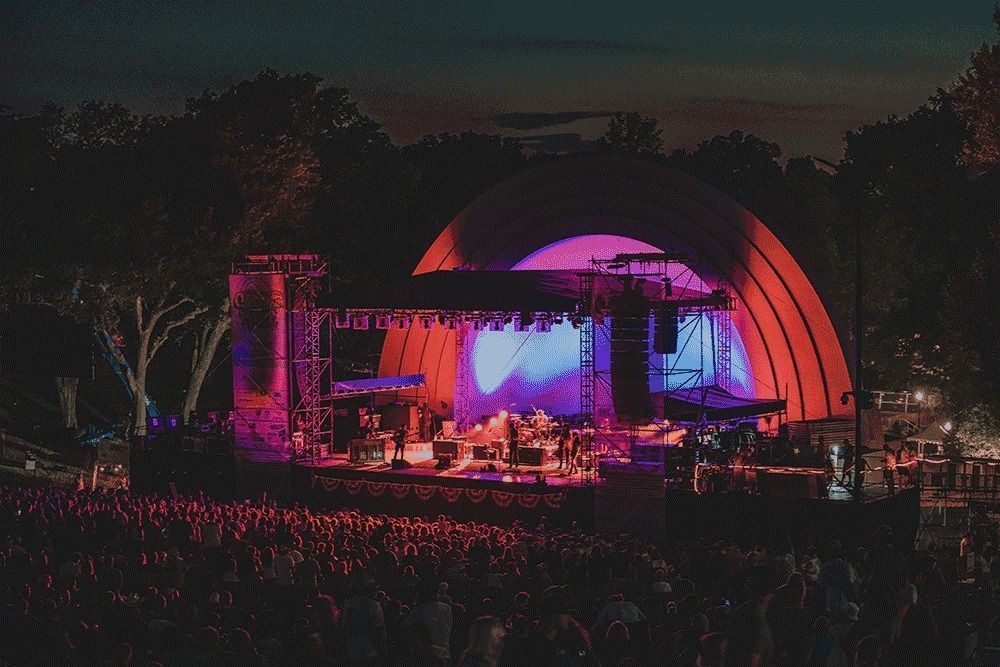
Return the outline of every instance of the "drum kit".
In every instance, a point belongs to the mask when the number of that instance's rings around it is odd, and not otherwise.
[[[521,446],[540,447],[549,450],[556,448],[562,432],[562,424],[542,410],[532,406],[533,412],[529,414],[514,417],[518,430],[518,438]]]

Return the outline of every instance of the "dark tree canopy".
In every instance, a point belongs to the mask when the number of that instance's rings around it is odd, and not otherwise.
[[[658,122],[655,118],[645,117],[638,113],[616,113],[609,122],[607,130],[604,136],[598,139],[596,145],[598,150],[604,150],[619,154],[645,157],[661,155],[663,146],[662,129],[658,128]]]
[[[186,298],[183,312],[200,312],[192,321],[173,330],[148,379],[154,393],[180,405],[192,352],[213,338],[205,332],[224,323],[228,262],[246,252],[316,251],[331,257],[336,278],[345,282],[390,280],[411,272],[427,246],[458,212],[491,187],[536,163],[560,157],[526,151],[517,139],[469,132],[427,136],[407,146],[396,146],[343,88],[327,85],[314,74],[281,74],[269,70],[227,89],[190,98],[183,114],[167,118],[139,117],[118,104],[90,101],[69,110],[48,106],[31,116],[0,113],[0,152],[11,169],[0,183],[0,207],[7,251],[0,288],[5,302],[29,291],[83,321],[97,320],[135,340],[139,332],[131,317],[137,297],[150,304]],[[996,160],[1000,45],[983,46],[957,84],[908,116],[889,118],[846,134],[843,159],[836,166],[806,157],[785,158],[777,144],[739,130],[704,140],[695,149],[663,154],[663,133],[656,120],[636,113],[616,113],[595,150],[666,162],[724,190],[776,228],[811,276],[841,330],[850,332],[853,319],[853,229],[861,224],[865,243],[866,383],[882,389],[938,386],[957,403],[1000,402],[995,299],[998,211]],[[366,366],[379,343],[376,336],[339,341],[339,368]],[[220,381],[220,400],[229,388]]]

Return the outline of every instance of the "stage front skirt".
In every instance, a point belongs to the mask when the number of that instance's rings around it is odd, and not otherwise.
[[[478,505],[488,499],[499,507],[506,508],[515,503],[524,509],[535,509],[541,502],[553,510],[559,510],[566,498],[565,492],[561,491],[546,493],[517,493],[498,490],[448,487],[422,484],[405,484],[381,482],[365,480],[349,480],[313,475],[311,481],[312,488],[320,488],[331,493],[342,489],[352,496],[365,491],[370,497],[380,497],[389,489],[394,498],[401,500],[412,494],[422,501],[427,501],[439,494],[447,503],[458,503],[463,497]]]

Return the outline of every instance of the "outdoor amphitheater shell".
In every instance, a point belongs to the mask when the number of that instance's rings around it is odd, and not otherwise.
[[[730,317],[749,367],[747,397],[786,399],[788,420],[817,419],[845,414],[839,398],[852,387],[841,340],[827,310],[805,272],[773,230],[752,213],[715,188],[677,170],[654,162],[608,156],[583,156],[557,160],[516,175],[477,198],[448,224],[422,257],[413,274],[458,268],[473,270],[513,270],[540,251],[569,239],[611,237],[631,239],[647,246],[684,252],[696,263],[699,278],[712,285],[723,285],[735,299],[736,307]],[[427,398],[432,406],[452,406],[455,397],[455,333],[438,326],[428,330],[415,327],[388,331],[380,361],[380,376],[424,373],[427,381]]]

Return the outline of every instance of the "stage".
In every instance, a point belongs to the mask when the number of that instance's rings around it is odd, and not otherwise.
[[[797,540],[820,536],[835,536],[850,545],[862,545],[878,524],[893,526],[900,548],[912,545],[919,523],[919,491],[911,487],[888,497],[869,486],[864,502],[854,502],[842,488],[832,487],[827,498],[776,497],[736,492],[698,493],[689,488],[670,488],[655,471],[645,475],[632,471],[615,481],[613,474],[597,478],[596,484],[585,484],[579,475],[562,477],[556,464],[523,466],[516,470],[483,471],[484,462],[467,459],[447,469],[436,470],[429,443],[410,443],[405,458],[413,467],[392,470],[389,451],[381,462],[351,463],[343,453],[316,465],[292,465],[290,482],[294,498],[320,508],[354,507],[365,512],[434,517],[441,513],[459,519],[507,525],[519,520],[530,527],[543,520],[549,525],[574,526],[609,534],[636,533],[656,541],[697,538],[759,542],[788,535]]]
[[[476,460],[464,457],[445,469],[437,468],[438,461],[433,455],[431,442],[407,443],[403,458],[409,467],[397,469],[391,469],[393,454],[390,446],[382,456],[373,461],[351,462],[348,453],[339,453],[309,466],[318,469],[335,469],[340,472],[350,471],[364,475],[386,473],[395,478],[415,476],[434,479],[438,481],[449,478],[500,483],[506,485],[514,484],[518,489],[526,485],[535,486],[539,475],[544,475],[546,486],[555,487],[578,487],[583,485],[582,476],[578,473],[571,476],[567,474],[567,469],[559,467],[557,462],[551,461],[541,465],[520,465],[513,470],[504,461]],[[492,464],[493,470],[486,469]]]
[[[562,476],[557,463],[511,469],[503,463],[464,458],[446,469],[439,469],[431,451],[431,443],[408,443],[405,458],[410,467],[397,469],[391,467],[392,451],[386,451],[380,460],[352,463],[346,454],[337,454],[316,464],[298,464],[291,466],[291,485],[296,498],[321,507],[355,507],[366,512],[416,516],[433,516],[444,514],[460,519],[505,524],[518,520],[534,526],[543,518],[551,524],[569,526],[576,522],[583,528],[593,528],[594,486],[584,484],[580,474]],[[495,472],[483,469],[491,462],[496,468]]]

